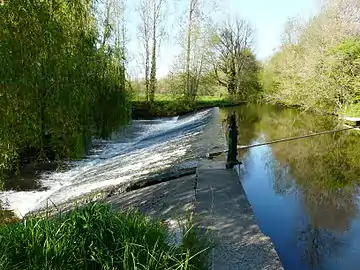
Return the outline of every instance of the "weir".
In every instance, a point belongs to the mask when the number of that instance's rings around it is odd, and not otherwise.
[[[88,201],[88,197],[103,197],[107,194],[116,194],[135,189],[140,186],[146,186],[146,182],[158,182],[165,174],[171,178],[179,173],[186,173],[194,168],[200,155],[205,155],[204,145],[210,144],[204,140],[202,135],[214,116],[218,113],[217,109],[208,109],[182,117],[174,117],[149,120],[136,120],[126,127],[113,134],[109,140],[94,140],[95,147],[88,156],[81,160],[70,163],[68,169],[61,171],[53,171],[40,174],[38,180],[40,189],[28,190],[13,189],[0,192],[0,202],[8,209],[14,211],[17,216],[22,217],[29,213],[55,205],[59,206],[74,201]]]
[[[199,164],[197,172],[196,205],[196,211],[195,213],[197,224],[209,232],[217,242],[212,254],[212,269],[220,270],[224,269],[247,269],[252,270],[265,269],[274,270],[283,269],[279,258],[272,243],[270,238],[262,233],[257,223],[252,209],[235,169],[225,169],[224,166],[225,161],[216,161],[202,160]]]
[[[195,216],[197,225],[210,232],[217,243],[212,253],[212,269],[247,269],[252,270],[265,269],[274,270],[283,269],[282,265],[270,238],[262,233],[258,225],[251,206],[248,200],[239,178],[235,163],[236,161],[236,148],[234,157],[234,150],[231,155],[226,157],[222,156],[215,160],[200,159],[197,170],[197,176],[195,192]],[[221,148],[226,148],[226,143],[225,132],[221,126],[220,121],[216,121],[213,125],[213,129],[211,133],[214,138],[213,143],[217,143],[216,147]],[[234,115],[230,115],[228,129],[229,138],[228,139],[230,151],[233,145],[238,140],[232,136],[237,136],[237,128],[234,122]]]
[[[215,160],[208,160],[204,158],[200,158],[197,163],[196,174],[182,177],[122,194],[112,196],[106,200],[114,209],[128,209],[135,208],[155,219],[165,220],[166,224],[170,224],[175,231],[180,229],[176,227],[177,222],[185,222],[187,214],[192,213],[195,224],[201,231],[205,231],[215,244],[210,256],[211,268],[215,270],[230,269],[243,269],[256,270],[260,269],[279,270],[283,269],[282,265],[270,238],[262,233],[258,225],[251,206],[240,181],[236,168],[226,169],[226,157],[224,155]],[[201,136],[201,140],[206,143],[207,150],[226,147],[226,140],[218,113],[214,111],[214,116],[204,132]]]

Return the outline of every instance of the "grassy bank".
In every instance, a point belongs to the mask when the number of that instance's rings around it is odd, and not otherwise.
[[[114,212],[109,205],[94,203],[59,217],[44,219],[32,219],[9,225],[0,225],[0,269],[132,269],[206,269],[206,265],[209,249],[205,238],[200,238],[195,234],[195,230],[190,223],[183,228],[183,241],[178,245],[169,244],[168,238],[169,234],[166,227],[163,223],[151,220],[137,212]]]
[[[170,96],[166,95],[158,95],[153,103],[150,103],[143,99],[138,99],[132,100],[132,119],[147,119],[157,117],[163,117],[180,115],[206,108],[217,107],[224,107],[238,105],[244,102],[235,101],[224,98],[219,97],[205,96],[199,97],[196,101],[192,102],[188,102],[180,99],[175,99]]]
[[[339,110],[339,115],[350,117],[360,117],[360,104],[358,103],[354,104],[351,104],[343,107],[343,108]]]

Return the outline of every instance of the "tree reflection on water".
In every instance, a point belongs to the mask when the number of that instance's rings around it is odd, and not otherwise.
[[[341,237],[336,237],[349,230],[351,221],[357,215],[357,203],[355,199],[355,189],[359,182],[360,168],[360,136],[355,130],[323,135],[287,142],[278,143],[267,146],[270,150],[261,156],[267,167],[268,174],[272,179],[272,186],[275,193],[281,196],[297,192],[299,198],[299,202],[307,214],[308,223],[304,225],[302,229],[296,232],[299,245],[303,248],[303,257],[311,269],[321,269],[325,259],[338,251],[342,244]],[[238,141],[240,145],[247,145],[256,142],[262,142],[302,135],[339,128],[343,128],[336,118],[328,116],[320,116],[302,112],[292,109],[287,109],[271,106],[248,105],[238,107],[236,111],[239,132]],[[245,158],[249,155],[249,151],[239,151],[240,160]]]

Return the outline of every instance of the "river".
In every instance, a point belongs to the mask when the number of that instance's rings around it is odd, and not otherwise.
[[[239,158],[243,163],[240,168],[240,179],[251,204],[260,227],[264,233],[271,237],[285,269],[298,270],[316,269],[337,270],[341,269],[352,270],[359,269],[360,261],[360,226],[359,203],[360,194],[358,186],[360,175],[360,132],[353,130],[331,134],[327,134],[299,140],[279,143],[239,151]],[[224,118],[229,112],[236,111],[239,133],[238,144],[247,145],[322,131],[335,129],[343,127],[336,117],[326,116],[320,116],[292,109],[285,109],[273,106],[248,105],[221,111]]]
[[[239,151],[238,157],[243,163],[239,168],[239,177],[251,204],[260,227],[264,233],[271,237],[285,269],[297,270],[318,269],[334,270],[343,269],[350,270],[360,268],[360,227],[359,202],[360,194],[358,186],[360,174],[360,132],[352,130],[331,134],[327,134],[299,140],[279,143]],[[65,169],[56,172],[52,169],[38,171],[31,177],[25,172],[22,177],[6,184],[6,190],[0,193],[0,199],[5,206],[21,216],[31,211],[45,207],[50,198],[53,203],[58,204],[99,189],[145,178],[149,175],[195,165],[198,159],[211,149],[213,140],[214,128],[218,128],[220,121],[225,125],[228,114],[235,112],[239,134],[239,145],[246,145],[334,129],[343,127],[336,117],[324,116],[266,105],[243,105],[235,108],[220,109],[211,109],[179,117],[132,121],[130,125],[113,134],[109,140],[94,140],[94,146],[90,154],[82,160],[68,163]]]
[[[33,169],[22,170],[20,176],[9,180],[5,184],[5,191],[0,192],[0,201],[2,205],[14,212],[17,216],[21,217],[32,211],[38,210],[54,204],[58,205],[74,198],[78,198],[92,192],[110,187],[138,181],[151,175],[173,171],[186,167],[194,167],[201,155],[205,156],[209,143],[206,135],[210,132],[219,114],[219,109],[215,108],[179,117],[163,118],[151,120],[134,120],[127,126],[120,129],[107,140],[93,140],[93,150],[84,159],[66,164],[65,169],[57,170],[51,169],[31,170]]]

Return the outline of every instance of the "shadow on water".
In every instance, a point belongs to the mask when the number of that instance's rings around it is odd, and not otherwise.
[[[240,177],[262,230],[272,238],[285,269],[357,269],[360,262],[360,222],[358,205],[359,191],[358,187],[360,171],[360,134],[356,131],[347,131],[317,136],[310,138],[252,148],[245,151],[239,151],[239,159],[244,163],[242,168]],[[328,116],[320,116],[291,109],[280,108],[272,106],[246,105],[235,108],[239,133],[238,139],[239,145],[246,145],[334,129],[343,127],[336,118]],[[222,117],[226,117],[228,111],[224,110]]]
[[[47,172],[51,172],[57,170],[62,167],[57,162],[53,162],[51,163],[32,164],[28,164],[22,167],[18,172],[12,172],[5,176],[4,180],[3,189],[4,191],[11,190],[21,191],[42,190],[46,190],[47,188],[42,186],[40,180],[41,175]]]

